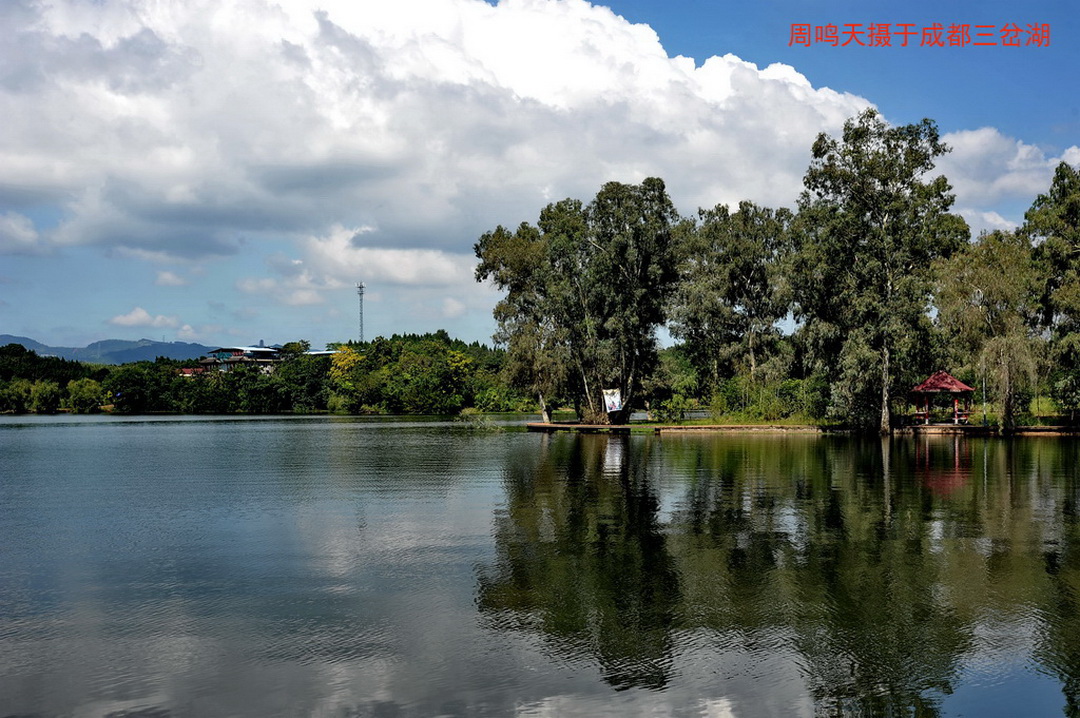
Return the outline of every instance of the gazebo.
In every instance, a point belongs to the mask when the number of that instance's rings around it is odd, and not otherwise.
[[[911,390],[912,403],[916,406],[915,419],[927,424],[930,420],[930,409],[931,399],[936,396],[947,395],[951,396],[953,405],[953,424],[966,423],[969,417],[971,402],[975,389],[960,381],[945,371],[938,371]],[[961,398],[964,402],[961,409]]]

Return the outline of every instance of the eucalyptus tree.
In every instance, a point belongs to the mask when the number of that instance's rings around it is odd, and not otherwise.
[[[722,361],[747,366],[752,380],[771,340],[778,336],[776,324],[788,311],[783,264],[787,254],[788,231],[793,217],[789,210],[772,210],[744,200],[733,214],[725,204],[699,211],[699,222],[686,239],[680,266],[680,280],[672,299],[670,327],[673,336],[684,341],[684,350],[691,358],[700,375],[708,377],[715,388],[720,379]]]
[[[892,127],[871,108],[846,122],[840,139],[821,134],[813,144],[811,163],[805,175],[794,239],[794,270],[792,274],[796,314],[817,365],[832,369],[831,393],[836,408],[856,423],[877,427],[884,433],[891,431],[891,403],[895,388],[914,379],[919,357],[929,344],[930,323],[927,312],[931,288],[931,265],[934,260],[951,255],[969,237],[965,221],[949,212],[954,198],[944,176],[931,176],[935,159],[948,151],[932,121]]]
[[[949,338],[952,356],[959,366],[965,365],[985,382],[989,381],[1002,405],[1002,424],[1011,428],[1019,409],[1018,398],[1035,379],[1039,353],[1038,338],[1035,329],[1040,311],[1039,296],[1039,279],[1033,260],[1032,247],[1026,235],[1016,232],[995,231],[983,235],[947,260],[938,262],[935,298],[938,323]]]
[[[1048,192],[1038,196],[1026,214],[1023,229],[1035,242],[1035,254],[1041,274],[1042,327],[1051,337],[1054,357],[1058,366],[1054,386],[1055,398],[1065,407],[1074,411],[1080,407],[1080,170],[1062,162],[1058,166]]]
[[[554,203],[542,210],[537,226],[522,224],[514,233],[500,227],[483,235],[474,247],[477,258],[476,280],[490,280],[507,294],[494,311],[500,328],[496,338],[508,347],[508,362],[524,371],[524,383],[539,395],[564,388],[573,395],[580,414],[591,420],[625,422],[641,392],[642,383],[656,363],[656,330],[665,320],[665,299],[676,279],[674,245],[679,219],[662,180],[650,177],[637,186],[613,182],[605,184],[587,207],[573,198]],[[603,410],[602,389],[619,389],[624,407],[610,416]]]
[[[556,308],[568,308],[573,305],[555,294],[557,290],[549,255],[551,236],[523,222],[513,233],[501,226],[481,236],[474,249],[480,262],[475,271],[477,281],[489,280],[507,294],[495,305],[494,314],[499,328],[493,339],[507,349],[504,375],[514,385],[526,389],[536,397],[544,422],[551,422],[551,401],[564,390],[569,370],[567,351],[569,330],[556,314]],[[544,210],[549,221],[556,222],[558,216],[583,222],[580,201],[567,200]]]

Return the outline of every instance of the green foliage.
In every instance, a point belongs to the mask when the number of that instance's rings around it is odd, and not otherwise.
[[[327,402],[333,411],[421,414],[456,414],[466,407],[477,406],[490,411],[520,410],[524,399],[498,381],[498,376],[503,354],[477,343],[469,344],[451,338],[443,331],[422,335],[395,335],[389,339],[381,337],[363,345],[348,345],[332,358],[329,374],[334,396]]]
[[[3,411],[19,414],[29,412],[33,382],[24,378],[16,378],[0,386],[0,399]]]
[[[546,417],[548,398],[565,390],[580,408],[579,415],[605,421],[601,390],[619,388],[625,408],[610,419],[624,424],[636,402],[641,402],[643,383],[656,365],[656,329],[665,319],[665,300],[676,279],[675,233],[680,220],[661,180],[649,177],[639,185],[606,183],[587,207],[570,198],[544,207],[536,227],[524,223],[513,233],[501,227],[483,235],[474,247],[478,260],[477,281],[490,280],[507,294],[494,311],[500,328],[496,339],[508,347],[510,377],[517,385],[537,395]]]
[[[788,311],[783,271],[788,251],[788,229],[793,217],[787,209],[775,211],[744,200],[734,214],[724,204],[709,210],[699,210],[699,224],[684,237],[680,263],[680,280],[672,296],[670,311],[672,335],[684,341],[684,350],[708,385],[715,386],[726,375],[746,368],[753,377],[759,364],[768,354],[780,333],[775,325]]]
[[[63,359],[56,357],[42,357],[18,344],[8,344],[0,348],[0,381],[10,381],[16,377],[33,381],[47,379],[65,386],[69,381],[84,378],[92,378],[99,381],[108,373],[106,368]]]
[[[65,405],[75,413],[91,413],[99,411],[104,395],[104,391],[100,383],[88,378],[70,381],[67,386],[67,400]]]
[[[475,431],[494,432],[502,432],[504,429],[496,424],[479,409],[472,407],[465,407],[458,415],[456,420],[462,423],[470,429]]]
[[[653,418],[657,421],[668,423],[676,423],[683,420],[686,412],[694,408],[696,403],[679,393],[676,393],[668,399],[658,402],[655,408],[651,413]]]
[[[992,399],[1001,403],[1003,426],[1010,427],[1016,423],[1017,413],[1027,410],[1024,399],[1035,386],[1039,359],[1036,327],[1039,314],[1039,279],[1029,238],[1021,233],[993,232],[982,236],[946,261],[939,261],[935,269],[938,275],[936,298],[939,325],[948,338],[954,366],[978,376],[989,385]]]
[[[60,406],[62,394],[59,384],[53,381],[45,380],[39,380],[34,382],[31,388],[29,404],[29,410],[35,413],[44,414],[56,413]]]
[[[115,412],[135,414],[151,412],[188,411],[188,407],[182,408],[186,397],[177,401],[177,396],[187,386],[181,386],[179,382],[194,382],[195,380],[182,379],[176,375],[177,368],[173,363],[165,361],[141,362],[121,366],[111,372],[102,384]]]
[[[792,280],[797,318],[802,320],[813,372],[831,371],[833,403],[839,418],[863,426],[891,430],[891,397],[928,369],[916,350],[930,344],[931,325],[926,316],[930,296],[932,263],[962,247],[968,231],[961,217],[947,213],[954,199],[943,176],[923,180],[934,167],[934,160],[947,151],[932,121],[892,128],[872,109],[846,123],[840,140],[820,134],[812,148],[812,162],[806,174],[795,229]]]
[[[1073,419],[1080,404],[1080,170],[1062,162],[1058,166],[1048,192],[1038,196],[1025,216],[1024,231],[1035,244],[1034,257],[1038,272],[1041,308],[1039,327],[1050,335],[1051,388],[1054,397]]]
[[[274,376],[283,386],[283,390],[287,395],[287,402],[288,409],[297,413],[309,413],[328,410],[330,384],[328,380],[331,364],[331,356],[314,356],[303,354],[304,350],[286,355],[283,361],[275,368]],[[301,342],[300,346],[306,346],[308,342]]]
[[[708,408],[712,420],[720,423],[767,422],[795,419],[808,423],[815,423],[824,419],[826,412],[825,385],[819,378],[797,379],[789,378],[753,379],[746,373],[722,380],[709,399]]]

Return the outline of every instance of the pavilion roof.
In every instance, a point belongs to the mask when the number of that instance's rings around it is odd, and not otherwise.
[[[945,371],[938,371],[932,375],[923,382],[912,389],[911,393],[954,393],[975,392],[974,388],[960,381]]]

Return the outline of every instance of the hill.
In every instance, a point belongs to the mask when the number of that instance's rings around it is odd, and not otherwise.
[[[111,339],[92,343],[85,347],[55,347],[46,345],[27,337],[0,334],[0,347],[11,343],[18,344],[43,356],[56,356],[65,359],[104,364],[120,364],[144,360],[153,360],[160,356],[172,359],[195,359],[205,355],[214,348],[195,343],[175,342],[163,342],[146,339],[136,341]]]

